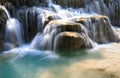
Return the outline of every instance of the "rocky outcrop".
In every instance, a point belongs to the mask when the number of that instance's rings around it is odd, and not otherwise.
[[[95,15],[93,16],[86,16],[82,17],[81,15],[81,17],[77,17],[72,19],[71,20],[77,23],[83,24],[84,26],[87,30],[89,37],[94,41],[100,44],[108,43],[113,42],[118,42],[119,40],[119,38],[116,33],[113,29],[109,19],[107,16]]]
[[[37,39],[38,38],[44,37],[42,39],[38,39],[39,42],[43,41],[45,43],[41,43],[34,42],[38,47],[36,48],[41,49],[40,44],[42,47],[42,49],[49,50],[54,50],[54,41],[59,34],[61,39],[63,37],[65,36],[61,36],[60,33],[67,32],[80,33],[78,34],[84,33],[85,35],[85,37],[89,38],[94,41],[100,44],[102,44],[112,42],[118,42],[119,40],[119,39],[113,30],[109,20],[108,17],[104,16],[95,15],[91,16],[91,15],[80,17],[78,16],[78,17],[68,20],[70,21],[65,21],[72,17],[78,15],[76,14],[80,15],[81,12],[78,11],[84,11],[81,13],[87,13],[91,14],[92,13],[96,13],[102,15],[106,15],[110,17],[110,19],[119,20],[119,18],[117,18],[119,15],[119,3],[120,1],[116,0],[112,3],[111,0],[107,0],[109,1],[107,2],[104,0],[81,0],[83,1],[77,0],[58,0],[53,0],[53,4],[51,1],[51,7],[49,7],[49,2],[48,4],[47,0],[39,0],[35,1],[35,0],[30,1],[26,0],[20,1],[22,0],[4,0],[6,1],[2,1],[2,2],[8,9],[13,17],[15,17],[23,24],[24,32],[24,36],[26,43],[31,42],[31,41],[38,32],[43,34],[41,35],[37,35]],[[117,24],[119,25],[118,21],[112,21],[113,26],[114,25]],[[64,10],[63,8],[55,4],[59,4],[68,10]],[[36,6],[38,5],[41,7],[33,7],[30,6]],[[68,7],[70,7],[74,8],[74,10],[70,8]],[[56,42],[60,41],[59,40],[58,38]],[[79,10],[78,10],[75,8],[80,8]],[[64,21],[59,19],[65,19]],[[30,9],[27,7],[31,7]],[[37,46],[32,46],[35,47]],[[44,5],[45,3],[45,7]]]
[[[31,47],[34,48],[42,50],[51,50],[55,51],[59,53],[60,52],[58,51],[63,52],[61,51],[69,48],[69,50],[73,51],[85,48],[92,48],[94,45],[93,41],[99,44],[104,44],[114,42],[119,42],[119,38],[115,31],[113,29],[108,17],[107,16],[95,15],[89,15],[87,16],[83,16],[67,19],[69,20],[51,20],[45,27],[42,34],[37,35],[33,41],[32,42]],[[71,51],[67,51],[65,52],[69,52]]]
[[[0,49],[1,51],[4,47],[4,34],[6,22],[8,18],[5,11],[3,6],[0,6]]]
[[[41,12],[42,8],[48,10],[48,9],[51,10],[51,9],[48,8],[49,4],[47,1],[49,0],[30,0],[32,1],[24,0],[0,0],[1,3],[4,4],[9,11],[12,17],[16,17],[23,25],[24,27],[25,37],[24,35],[25,39],[26,42],[30,42],[39,30],[41,33],[44,28],[46,24],[48,24],[49,21],[56,19],[60,19],[62,18],[58,15],[53,13],[54,12],[49,13],[48,11]],[[118,0],[113,0],[115,1],[110,0],[106,1],[107,0],[53,0],[53,3],[56,4],[60,5],[64,8],[67,8],[65,9],[72,7],[70,8],[74,8],[72,10],[68,9],[70,12],[73,11],[80,13],[96,13],[101,15],[105,15],[109,17],[110,17],[110,22],[111,20],[112,25],[118,25],[116,26],[120,25],[119,22],[120,18],[119,17],[120,10],[119,9],[120,1]],[[57,7],[52,7],[51,6],[52,10],[56,11],[58,14],[59,12],[57,12],[58,9]],[[64,15],[61,14],[61,16],[65,17],[70,14],[63,12]],[[39,8],[32,7],[32,6],[40,6]],[[62,10],[60,8],[60,13]],[[31,7],[33,8],[27,8],[30,7]],[[35,28],[34,29],[34,30],[31,29]]]
[[[76,52],[82,49],[88,48],[92,48],[93,47],[91,42],[90,41],[89,37],[88,37],[83,33],[79,34],[81,33],[73,32],[62,32],[56,36],[54,44],[54,51],[58,52],[60,55],[68,55],[77,54],[75,52]],[[74,54],[73,52],[74,51]]]
[[[80,24],[70,21],[56,20],[51,21],[50,23],[48,23],[43,32],[43,34],[39,35],[37,35],[35,39],[33,41],[31,45],[32,48],[34,48],[46,50],[54,50],[67,49],[68,47],[72,49],[70,50],[77,50],[81,48],[88,48],[93,47],[92,43],[89,38],[86,32],[84,31],[86,31],[83,26],[84,25]],[[63,45],[60,44],[64,43],[63,44]],[[65,41],[67,42],[64,42]],[[73,46],[75,47],[72,47]]]

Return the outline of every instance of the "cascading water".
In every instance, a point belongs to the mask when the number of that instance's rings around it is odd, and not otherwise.
[[[20,23],[17,19],[13,19],[13,18],[11,18],[7,20],[7,23],[6,23],[6,29],[5,29],[5,48],[7,48],[8,47],[11,49],[11,48],[15,48],[16,46],[20,46],[23,45],[23,43],[24,41],[23,41],[23,34],[22,35],[23,31],[22,31],[22,26]],[[9,46],[12,45],[12,46]],[[12,47],[10,48],[10,47]],[[9,45],[8,44],[9,44]],[[8,45],[8,46],[7,45]],[[14,46],[14,47],[13,46]]]
[[[4,14],[6,14],[7,18],[5,30],[4,39],[4,45],[5,49],[11,49],[17,47],[15,46],[19,46],[23,44],[23,40],[22,33],[23,33],[21,28],[22,28],[21,24],[20,23],[17,19],[11,18],[10,14],[9,13],[5,7],[4,6],[0,6],[1,10],[5,11],[4,12]],[[6,17],[3,17],[3,19],[6,18]]]
[[[119,10],[118,12],[120,2],[119,0],[115,0],[115,3],[111,0],[106,1],[104,0],[36,0],[32,0],[28,2],[28,0],[23,0],[25,1],[20,0],[14,1],[15,0],[8,1],[10,0],[5,0],[6,3],[2,0],[3,4],[7,7],[1,6],[5,14],[5,15],[1,13],[1,8],[0,11],[0,25],[1,27],[5,26],[5,31],[0,30],[0,49],[2,44],[2,38],[4,41],[4,45],[5,51],[0,53],[0,78],[57,78],[119,78],[119,65],[119,55],[120,57],[119,48],[120,44],[118,43],[120,39],[117,33],[119,33],[118,28],[114,28],[112,25],[118,24],[118,20],[117,16],[119,16]],[[8,21],[3,21],[6,19],[5,17],[6,14]],[[11,13],[12,17],[10,17],[9,12]],[[6,22],[6,25],[2,24]],[[115,71],[116,73],[112,72]],[[1,33],[2,32],[2,36]]]
[[[67,32],[69,31],[76,32],[81,34],[82,33],[76,30],[72,30],[68,27],[70,23],[69,22],[67,26],[67,22],[65,20],[67,20],[72,21],[78,23],[83,24],[85,28],[84,28],[86,32],[87,33],[83,33],[87,36],[88,33],[88,39],[90,36],[91,40],[89,42],[92,40],[96,42],[97,43],[104,43],[115,42],[119,41],[118,35],[117,37],[114,31],[113,31],[110,22],[109,24],[109,19],[105,18],[101,16],[95,16],[98,14],[101,14],[105,11],[101,11],[101,8],[105,10],[106,11],[108,11],[105,4],[103,0],[99,1],[94,1],[89,2],[89,4],[85,6],[84,10],[84,12],[79,12],[81,11],[76,10],[64,9],[59,5],[53,3],[55,2],[51,0],[46,0],[48,6],[48,10],[47,8],[42,8],[44,9],[43,11],[41,7],[24,8],[24,6],[22,9],[18,10],[17,17],[23,25],[25,42],[29,42],[32,41],[31,46],[32,48],[36,48],[42,50],[54,50],[53,45],[54,47],[54,41],[57,35],[58,35],[57,33]],[[20,26],[16,26],[18,25],[14,22],[12,23],[16,24],[15,26],[13,25],[9,26],[9,25],[6,27],[7,29],[6,33],[7,32],[11,32],[14,37],[12,38],[16,39],[14,41],[11,37],[7,36],[4,37],[6,37],[5,40],[15,45],[20,45],[22,42],[22,34],[19,33],[22,33]],[[64,21],[65,22],[65,24],[63,23],[63,25],[58,23],[54,23],[53,21],[53,24],[49,26],[49,22],[50,22],[53,20],[57,20],[57,19],[61,20],[62,19],[63,21],[61,23]],[[41,33],[41,35],[35,37],[35,36],[37,33]],[[102,28],[105,26],[108,31],[106,31]],[[109,34],[113,34],[113,38],[110,37]],[[84,13],[85,12],[85,9],[87,13],[92,13],[92,14],[88,14]],[[14,27],[18,28],[16,31],[14,28]],[[82,16],[84,16],[79,18],[80,14]],[[74,19],[75,15],[77,17],[79,17]],[[49,32],[47,34],[43,33],[45,32]],[[9,29],[13,28],[13,30],[12,31]],[[87,1],[83,3],[87,3],[89,1]],[[54,26],[56,26],[56,29],[54,29]],[[96,33],[96,30],[100,30],[98,31]],[[96,12],[97,14],[93,14]],[[102,22],[102,26],[100,26],[101,24]],[[8,39],[7,37],[9,37],[9,41]],[[25,17],[23,16],[24,14],[25,16]],[[73,24],[72,24],[73,26],[75,25]],[[32,38],[36,37],[35,38],[35,39]],[[6,23],[8,24],[10,23]],[[73,28],[72,26],[71,28]],[[50,29],[50,33],[49,31]],[[96,5],[93,5],[94,4]],[[89,6],[91,7],[88,7]],[[101,7],[102,6],[104,7]],[[92,26],[94,27],[91,27]],[[42,43],[39,43],[40,42]],[[41,47],[43,48],[40,48]]]

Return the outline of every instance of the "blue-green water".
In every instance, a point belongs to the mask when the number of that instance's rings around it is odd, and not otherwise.
[[[47,51],[39,51],[27,48],[28,47],[21,47],[23,48],[18,48],[8,51],[3,52],[0,56],[0,78],[74,78],[74,77],[69,77],[69,74],[66,74],[64,71],[64,69],[68,67],[77,62],[81,62],[82,60],[93,59],[100,59],[103,57],[98,53],[89,53],[85,51],[81,52],[82,53],[77,56],[72,57],[62,57],[58,55],[53,52]],[[52,75],[54,72],[54,77],[52,76],[49,77],[47,71],[52,72]],[[73,70],[70,71],[73,71],[75,73],[73,68]],[[79,78],[80,77],[76,77],[75,78]]]

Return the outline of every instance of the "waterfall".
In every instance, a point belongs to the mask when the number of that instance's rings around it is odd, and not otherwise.
[[[24,36],[26,44],[27,43],[31,42],[33,38],[36,34],[38,32],[41,30],[39,26],[39,23],[42,21],[38,18],[41,13],[41,8],[33,7],[29,8],[27,8],[21,9],[17,11],[17,18],[19,19],[23,26],[24,32]]]
[[[1,26],[2,29],[5,28],[5,29],[1,31],[4,31],[5,30],[4,38],[3,36],[2,39],[4,39],[3,43],[4,41],[4,45],[5,49],[9,49],[14,48],[17,46],[21,46],[22,45],[24,41],[23,40],[23,31],[21,30],[23,30],[22,26],[18,20],[14,18],[11,18],[11,17],[8,11],[5,7],[0,5],[1,11],[4,11],[5,14],[4,16],[4,13],[2,16],[1,14],[1,19],[0,20],[2,20],[1,22],[3,23],[1,25],[4,27],[2,28]],[[4,19],[6,19],[5,15],[8,17],[7,18],[6,22],[5,20],[4,22]],[[0,32],[1,34],[4,33],[4,32]],[[4,25],[5,22],[5,26]]]
[[[95,15],[91,16],[86,16],[76,17],[69,20],[71,20],[76,22],[79,23],[83,24],[85,28],[86,28],[89,36],[92,40],[100,44],[103,44],[112,42],[116,41],[115,42],[119,41],[119,39],[116,33],[113,29],[109,19],[108,17],[99,15]]]
[[[55,45],[57,45],[58,41],[59,43],[61,40],[62,42],[61,41],[61,45],[63,43],[66,43],[63,41],[62,40],[62,39],[61,37],[60,41],[59,40],[59,34],[63,33],[63,38],[65,34],[65,36],[66,40],[68,40],[68,41],[65,42],[67,43],[67,44],[63,44],[62,46],[69,44],[70,43],[69,40],[72,40],[71,41],[71,45],[78,45],[79,48],[83,47],[88,48],[92,47],[94,46],[91,41],[91,39],[89,39],[88,34],[86,31],[86,27],[85,29],[84,26],[81,24],[76,23],[71,21],[59,20],[54,20],[50,22],[44,29],[43,33],[39,34],[37,34],[35,38],[33,40],[31,44],[31,48],[34,48],[42,50],[55,50],[57,49]],[[85,43],[82,44],[80,41],[83,40]],[[70,39],[67,39],[67,38],[66,36],[70,37],[69,38]],[[69,33],[67,36],[66,33]],[[78,43],[76,41],[77,39]],[[73,49],[73,47],[70,48]],[[75,37],[77,36],[78,38]]]
[[[114,17],[115,20],[118,15],[119,11],[117,11],[117,15],[115,15],[115,13],[113,11],[119,7],[117,2],[120,2],[118,1],[113,3],[110,1],[107,2],[103,0],[97,1],[99,0],[90,0],[92,1],[86,0],[81,1],[77,0],[65,0],[67,1],[62,0],[58,1],[59,0],[47,0],[43,1],[37,1],[37,7],[34,3],[34,6],[30,7],[24,2],[22,3],[18,1],[18,4],[22,4],[17,7],[15,9],[14,4],[12,1],[13,4],[5,4],[9,10],[10,10],[8,6],[6,5],[11,5],[12,9],[17,12],[16,13],[14,12],[15,15],[11,14],[17,19],[11,19],[9,14],[6,9],[5,11],[9,19],[7,22],[6,28],[5,39],[6,42],[12,44],[12,46],[17,46],[22,45],[24,37],[25,43],[31,43],[31,48],[42,50],[54,50],[56,46],[58,47],[62,45],[61,44],[57,45],[58,44],[60,39],[62,44],[62,38],[70,38],[70,40],[73,39],[73,44],[78,45],[77,47],[82,47],[75,41],[77,41],[80,43],[82,43],[78,40],[75,39],[81,39],[81,41],[83,40],[84,44],[81,44],[83,49],[83,45],[84,47],[85,48],[94,47],[94,43],[103,44],[109,43],[112,42],[117,42],[120,40],[119,39],[112,27],[110,20]],[[43,4],[47,4],[49,6],[41,6],[42,2]],[[113,37],[111,39],[110,33]],[[71,44],[72,42],[71,40],[71,43],[65,43],[67,44]],[[112,21],[112,22],[117,23],[116,21]],[[22,6],[25,4],[26,4],[26,6]],[[86,39],[82,39],[82,38],[86,38]],[[33,0],[32,0],[33,2],[35,1]],[[117,8],[114,7],[117,6]],[[109,16],[110,18],[110,19],[108,18]],[[111,6],[111,10],[110,8]],[[113,17],[112,15],[113,13]],[[24,36],[23,34],[24,32]]]
[[[47,3],[49,8],[51,8],[52,4],[53,6],[53,1],[51,0],[46,0]]]
[[[22,45],[24,41],[23,40],[23,35],[22,26],[18,20],[13,18],[10,18],[7,22],[5,32],[5,44],[9,44],[15,47],[17,46],[21,46]],[[7,45],[6,45],[6,47],[12,47]]]

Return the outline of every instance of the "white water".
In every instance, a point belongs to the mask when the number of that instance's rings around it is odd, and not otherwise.
[[[14,47],[23,45],[23,41],[24,43],[23,38],[23,31],[22,26],[18,20],[13,18],[10,18],[7,22],[6,27],[5,34],[5,46],[7,47],[11,47],[10,45],[12,45],[14,46]],[[6,45],[6,44],[11,44],[9,45]]]
[[[49,8],[51,8],[53,4],[53,1],[51,0],[46,0],[47,3]]]

